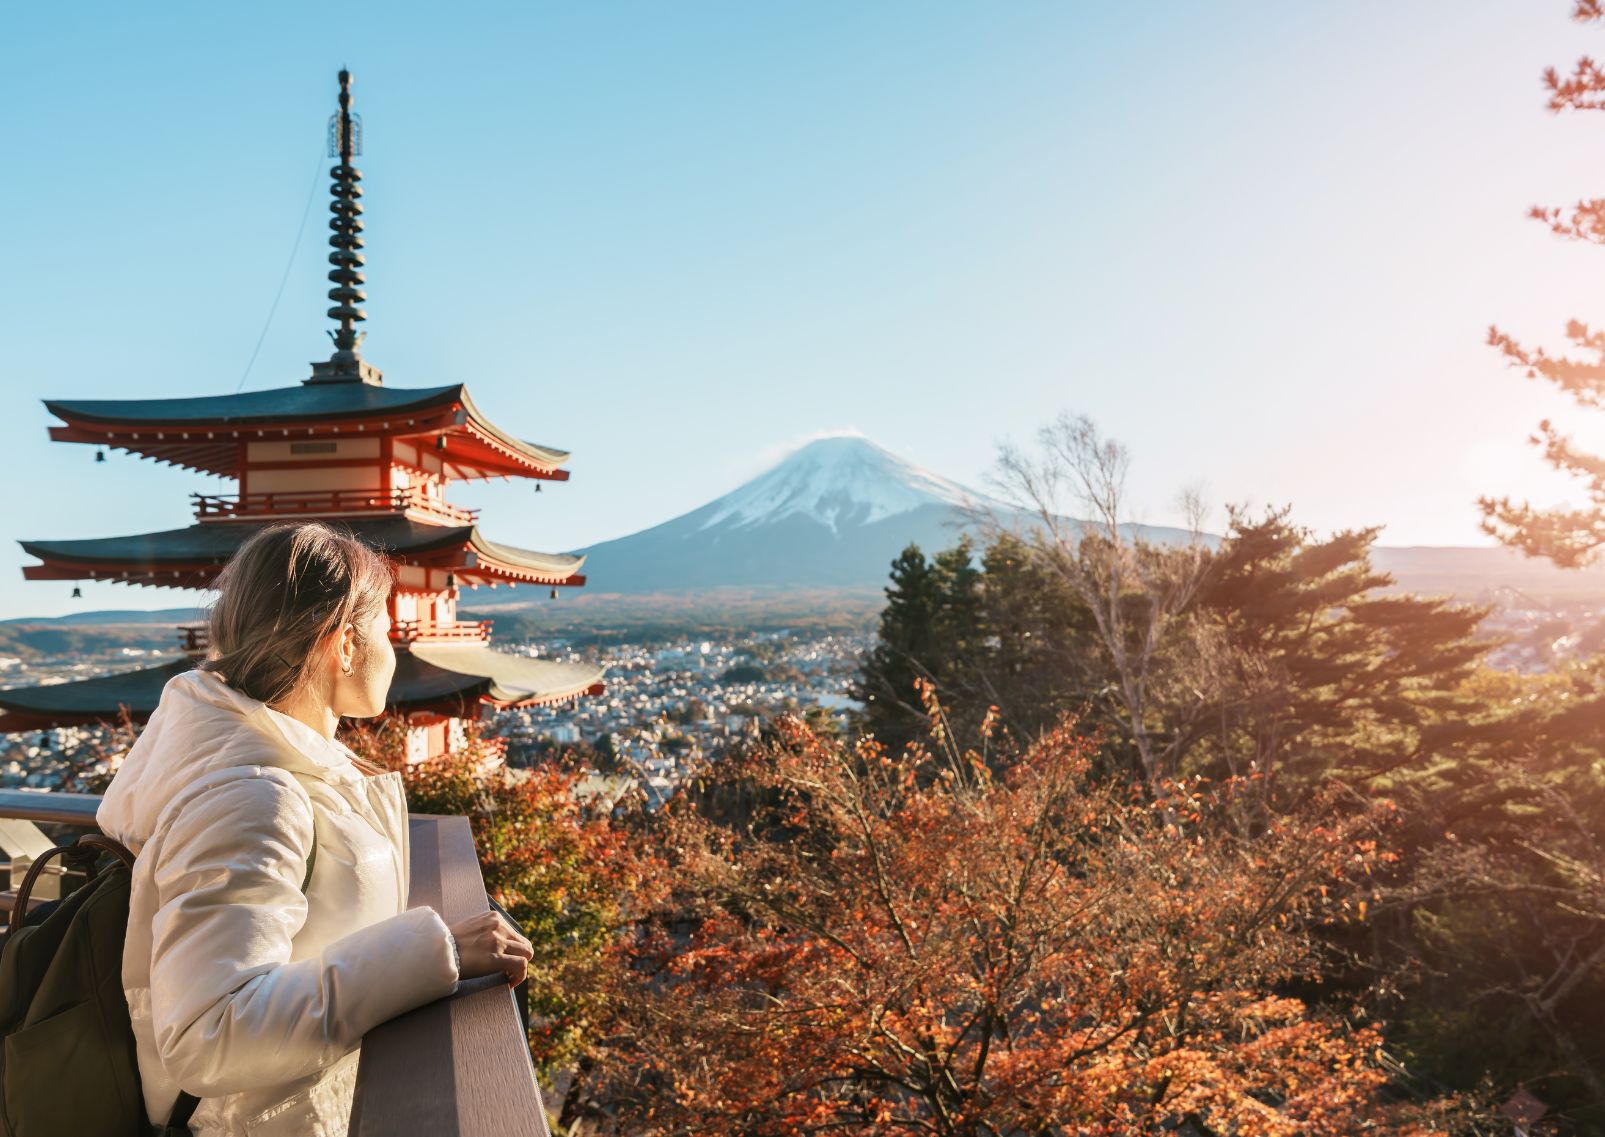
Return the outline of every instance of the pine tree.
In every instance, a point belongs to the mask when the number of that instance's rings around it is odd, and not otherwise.
[[[916,544],[909,545],[893,563],[876,643],[865,658],[852,694],[864,705],[862,726],[884,743],[897,750],[924,730],[927,716],[915,689],[916,679],[930,681],[944,700],[951,696],[968,717],[979,701],[978,721],[987,704],[976,696],[978,667],[987,647],[986,622],[981,586],[982,571],[975,566],[973,547],[967,536],[929,560]]]
[[[933,679],[932,665],[940,591],[937,571],[916,543],[910,543],[892,563],[889,584],[885,590],[887,602],[880,616],[877,641],[864,658],[850,695],[863,705],[863,728],[895,749],[915,737],[925,717],[914,694],[916,678]]]
[[[1290,521],[1284,508],[1253,521],[1236,510],[1200,599],[1199,612],[1216,630],[1217,703],[1180,747],[1190,769],[1215,775],[1256,773],[1272,783],[1290,778],[1289,792],[1334,777],[1353,782],[1400,779],[1453,751],[1464,740],[1474,718],[1475,704],[1459,690],[1493,643],[1477,631],[1488,608],[1384,591],[1392,579],[1371,567],[1370,550],[1379,529],[1342,532],[1320,541]]]
[[[1096,623],[1080,598],[1054,573],[1046,571],[1021,539],[1004,533],[984,551],[981,583],[988,637],[977,663],[976,697],[996,706],[1003,724],[1020,739],[1029,739],[1051,726],[1066,709],[1087,713],[1090,720],[1105,677],[1096,638]]]
[[[985,620],[980,585],[982,571],[974,564],[974,548],[966,535],[955,546],[937,554],[932,563],[939,596],[935,627],[936,655],[942,671],[951,677],[965,670],[974,656],[983,646]]]

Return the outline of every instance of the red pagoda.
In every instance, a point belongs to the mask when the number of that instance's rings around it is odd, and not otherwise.
[[[389,711],[409,723],[409,757],[415,760],[445,751],[460,734],[461,721],[494,709],[554,703],[602,692],[602,672],[592,665],[528,659],[491,649],[489,622],[459,622],[455,608],[463,585],[531,584],[555,588],[583,585],[583,557],[529,551],[492,542],[477,527],[477,513],[445,501],[448,482],[497,477],[566,481],[568,453],[513,437],[485,418],[463,385],[400,389],[384,386],[381,372],[360,357],[358,323],[365,320],[360,173],[351,163],[360,150],[360,118],[351,113],[350,73],[341,71],[338,113],[330,121],[331,194],[329,295],[335,353],[299,385],[230,395],[144,400],[44,401],[63,425],[50,427],[52,440],[94,444],[238,481],[237,494],[193,495],[195,523],[185,528],[123,537],[20,543],[40,563],[23,568],[27,580],[117,581],[161,587],[206,588],[249,535],[273,521],[316,518],[340,525],[392,559],[398,574],[390,612],[398,664],[389,694]],[[124,709],[140,722],[154,709],[165,682],[206,654],[204,628],[185,628],[186,655],[155,667],[72,683],[0,690],[0,732],[112,720]]]

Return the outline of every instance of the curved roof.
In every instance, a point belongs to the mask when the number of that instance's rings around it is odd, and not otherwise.
[[[272,522],[229,521],[200,523],[181,529],[118,537],[19,542],[25,551],[45,563],[23,569],[29,579],[131,579],[165,573],[169,579],[149,579],[148,583],[201,588],[250,536]],[[499,544],[482,537],[477,527],[432,525],[393,513],[376,516],[324,519],[325,523],[346,529],[379,552],[401,559],[426,559],[438,562],[437,567],[460,569],[465,573],[551,584],[584,583],[578,575],[584,556],[538,552]]]
[[[322,420],[436,408],[459,401],[464,391],[461,384],[419,389],[391,388],[356,382],[309,384],[226,395],[126,400],[43,400],[47,409],[64,420],[115,425],[167,424],[197,426],[268,422],[276,423],[310,419]]]
[[[195,662],[187,657],[179,657],[156,666],[89,679],[49,685],[0,690],[0,730],[38,729],[65,723],[115,719],[125,705],[136,720],[146,718],[159,702],[161,691],[170,678],[194,668]]]
[[[226,395],[126,400],[44,400],[46,408],[69,425],[51,429],[52,439],[108,446],[224,476],[237,476],[240,467],[239,442],[254,429],[261,436],[268,428],[340,434],[339,424],[351,423],[370,434],[388,434],[400,437],[449,435],[459,440],[457,476],[476,477],[510,475],[567,479],[561,469],[570,452],[513,437],[494,425],[474,404],[463,384],[417,389],[391,388],[360,382],[310,382],[294,386]]]
[[[548,465],[555,466],[565,462],[570,455],[568,451],[563,451],[515,438],[496,427],[494,423],[478,409],[465,388],[461,388],[461,401],[467,413],[469,421],[475,423],[488,440],[501,445],[509,450]]]
[[[594,665],[543,660],[508,654],[480,644],[418,644],[406,652],[398,652],[396,677],[392,680],[391,699],[403,688],[415,702],[423,702],[425,692],[436,692],[436,698],[485,698],[502,705],[531,705],[560,701],[599,690],[604,670]]]
[[[397,666],[387,698],[387,706],[400,712],[415,709],[460,709],[483,698],[502,705],[530,705],[563,701],[580,695],[599,693],[603,672],[596,666],[515,657],[480,645],[448,646],[418,644],[397,651]],[[144,721],[157,706],[168,679],[194,668],[195,660],[182,657],[151,667],[68,683],[0,690],[0,732],[43,729],[53,726],[115,720],[124,707],[135,721]]]

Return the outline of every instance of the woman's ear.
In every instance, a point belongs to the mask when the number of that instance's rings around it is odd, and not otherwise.
[[[348,675],[352,673],[356,648],[356,629],[354,624],[348,623],[343,626],[339,637],[337,651],[338,662],[342,673]]]

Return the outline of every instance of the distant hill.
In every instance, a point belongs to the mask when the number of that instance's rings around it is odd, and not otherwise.
[[[150,611],[132,610],[99,610],[52,617],[22,617],[0,620],[0,625],[39,625],[86,626],[159,624],[164,626],[200,623],[206,619],[205,610],[196,608],[176,608]]]
[[[866,633],[874,628],[885,597],[881,586],[766,589],[723,586],[703,590],[654,593],[592,593],[589,589],[565,590],[559,600],[519,598],[509,603],[506,589],[468,593],[459,609],[460,619],[492,619],[494,640],[511,644],[527,637],[561,636],[572,640],[681,638],[694,633],[706,636],[755,631],[830,632]]]
[[[1395,589],[1427,595],[1453,595],[1468,601],[1526,607],[1568,607],[1583,604],[1605,605],[1605,564],[1579,570],[1561,570],[1544,560],[1526,558],[1512,549],[1497,547],[1378,546],[1373,547],[1372,564],[1395,577]]]

